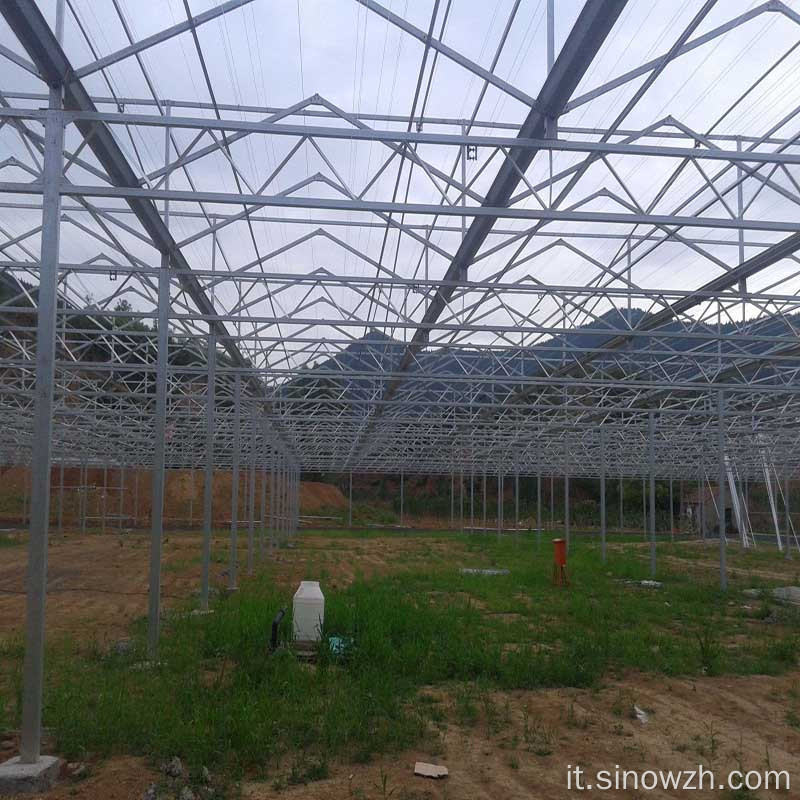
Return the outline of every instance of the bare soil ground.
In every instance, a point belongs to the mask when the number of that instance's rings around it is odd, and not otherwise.
[[[787,770],[798,781],[800,732],[785,725],[786,697],[800,685],[800,673],[781,677],[716,678],[663,680],[632,675],[596,690],[555,690],[498,694],[494,698],[497,717],[490,722],[483,711],[475,723],[465,726],[450,723],[428,747],[383,758],[366,765],[332,765],[330,778],[301,786],[277,788],[270,783],[248,782],[241,788],[245,800],[334,800],[398,798],[402,800],[560,800],[580,794],[567,788],[566,765],[580,764],[587,775],[602,770],[682,770],[703,766],[724,782],[731,770]],[[46,796],[47,800],[124,800],[141,797],[149,785],[162,776],[139,759],[115,758],[93,766],[89,777],[77,782],[68,778]],[[628,791],[583,792],[585,797],[634,798],[730,798],[722,791],[659,790],[640,792]],[[451,775],[443,782],[413,776],[414,762],[418,760],[447,765]],[[750,798],[789,798],[799,796],[794,792],[759,791]],[[644,725],[627,712],[634,703],[647,711],[649,721]]]
[[[68,533],[49,537],[47,628],[49,636],[67,635],[80,639],[112,640],[124,636],[131,622],[147,613],[149,538],[144,532],[97,534]],[[442,539],[406,537],[390,534],[380,538],[299,537],[294,548],[281,550],[272,557],[280,566],[277,580],[293,586],[311,569],[324,569],[334,585],[346,585],[359,573],[367,576],[386,573],[400,565],[421,559],[443,559],[457,554],[459,545]],[[162,590],[165,610],[170,610],[197,591],[200,579],[201,535],[193,532],[166,534],[163,547]],[[20,536],[20,546],[4,547],[0,552],[0,630],[5,633],[22,632],[24,622],[26,549]],[[212,582],[223,588],[227,581],[227,537],[220,533],[215,537],[212,558]],[[240,536],[239,565],[246,564],[246,536]]]
[[[293,800],[452,800],[537,798],[552,800],[574,796],[565,783],[567,764],[579,764],[587,773],[599,770],[695,769],[700,763],[724,781],[730,770],[788,769],[800,788],[800,728],[786,722],[790,713],[800,713],[800,670],[787,675],[690,679],[670,679],[632,674],[613,679],[597,690],[556,690],[496,693],[490,706],[481,699],[475,718],[462,724],[452,721],[458,714],[446,713],[438,734],[416,750],[385,757],[365,765],[331,764],[329,778],[305,785],[277,788],[270,783],[246,782],[242,788],[243,797],[252,800],[280,797]],[[48,633],[100,641],[118,639],[146,610],[148,539],[144,533],[82,536],[69,533],[52,538],[49,563]],[[441,537],[389,535],[378,537],[299,536],[295,547],[277,552],[278,580],[292,586],[311,571],[326,572],[330,583],[347,584],[358,574],[384,574],[404,564],[453,560],[464,546]],[[124,800],[141,798],[150,783],[162,778],[157,769],[139,759],[120,757],[88,765],[88,776],[76,781],[66,776],[46,800]],[[167,609],[196,592],[200,575],[200,535],[168,534],[164,548],[163,587]],[[0,549],[0,632],[22,632],[26,550],[21,544]],[[732,798],[723,791],[630,791],[584,792],[583,797]],[[412,776],[416,759],[445,764],[451,776],[441,783]],[[212,578],[219,585],[225,585],[225,537],[215,539]],[[797,787],[790,793],[758,790],[750,799],[800,797]],[[788,563],[784,569],[773,562],[769,577],[791,578],[797,567]],[[450,710],[456,698],[440,690],[431,690],[432,698]],[[714,566],[709,555],[685,562],[701,570]],[[648,713],[644,725],[632,711],[634,704]],[[15,754],[9,747],[0,758]]]
[[[383,800],[383,779],[386,775],[387,794],[408,800],[469,800],[505,798],[512,800],[558,800],[582,793],[567,789],[566,766],[580,764],[587,774],[619,768],[633,771],[696,769],[701,763],[724,781],[731,770],[788,769],[797,781],[800,732],[785,726],[785,696],[797,688],[800,674],[778,678],[765,677],[667,680],[634,676],[611,682],[598,691],[552,690],[495,695],[495,711],[500,717],[489,724],[484,713],[473,726],[449,725],[430,749],[407,752],[366,765],[343,765],[335,768],[329,780],[277,791],[272,786],[254,783],[244,785],[244,796],[250,800],[283,797],[292,800],[345,800],[363,795],[371,800]],[[583,792],[584,797],[721,798],[726,793],[715,791],[594,791]],[[443,782],[413,776],[416,759],[446,765],[451,775]],[[644,725],[628,713],[633,704],[648,710],[649,721]],[[797,797],[798,793],[758,792],[758,798]]]
[[[89,468],[84,477],[79,467],[66,467],[63,472],[63,495],[60,489],[62,476],[60,468],[54,466],[51,473],[51,511],[54,519],[60,506],[64,525],[79,525],[79,487],[85,487],[88,527],[99,526],[101,518],[107,517],[110,527],[119,527],[118,518],[123,517],[121,525],[126,526],[136,519],[140,525],[148,523],[151,515],[151,474],[147,469],[115,469]],[[174,527],[192,527],[201,524],[204,481],[203,470],[170,470],[165,472],[165,524]],[[21,522],[27,510],[25,497],[29,494],[31,479],[29,468],[21,466],[0,466],[0,521]],[[341,517],[347,506],[347,500],[337,486],[320,482],[302,481],[300,488],[300,512],[305,515],[324,514]],[[230,524],[232,474],[227,469],[214,472],[212,505],[215,525]],[[242,470],[239,488],[239,520],[246,517],[247,477]],[[261,498],[263,475],[258,473],[255,484],[255,498]]]

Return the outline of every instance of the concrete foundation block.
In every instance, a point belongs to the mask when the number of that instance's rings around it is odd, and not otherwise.
[[[0,796],[23,794],[42,793],[52,788],[58,778],[62,764],[61,759],[53,756],[41,756],[37,762],[30,764],[21,762],[19,757],[15,757],[0,764]]]

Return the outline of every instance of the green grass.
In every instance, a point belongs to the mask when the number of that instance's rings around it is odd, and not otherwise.
[[[271,621],[279,606],[291,606],[291,590],[279,590],[269,569],[232,596],[218,600],[211,616],[182,616],[165,624],[158,667],[135,669],[143,650],[120,656],[63,642],[48,652],[45,724],[54,731],[60,752],[70,759],[117,753],[142,754],[158,760],[178,754],[196,769],[202,764],[235,778],[249,772],[285,784],[325,775],[330,759],[368,760],[377,753],[396,752],[434,737],[443,712],[421,689],[436,685],[452,698],[456,722],[466,725],[487,714],[489,691],[563,686],[588,688],[629,669],[665,675],[780,673],[795,666],[800,649],[799,616],[786,611],[777,625],[754,625],[739,590],[749,584],[734,580],[727,596],[717,590],[715,577],[671,566],[661,569],[662,589],[655,590],[624,582],[650,577],[641,547],[613,551],[607,565],[600,563],[597,542],[576,541],[570,555],[571,587],[564,589],[550,585],[550,546],[539,548],[528,537],[453,537],[458,544],[450,558],[433,556],[422,546],[389,576],[359,579],[343,589],[326,585],[325,634],[351,637],[354,643],[345,660],[335,659],[323,641],[317,666],[300,663],[289,650],[267,653]],[[19,650],[7,651],[4,658],[17,664],[10,691],[0,692],[0,716],[18,717]],[[336,571],[324,562],[330,553],[309,548],[305,571],[309,579]],[[460,566],[508,567],[508,576],[463,576]],[[682,546],[662,545],[665,555]],[[340,531],[314,534],[335,539]],[[141,623],[133,632],[141,643]]]

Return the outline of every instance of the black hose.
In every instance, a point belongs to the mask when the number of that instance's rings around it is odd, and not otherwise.
[[[282,608],[281,607],[275,616],[272,622],[271,633],[270,650],[275,651],[278,646],[279,627],[286,613],[286,609]]]

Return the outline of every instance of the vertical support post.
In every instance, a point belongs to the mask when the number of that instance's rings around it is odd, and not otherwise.
[[[792,523],[791,525],[790,506],[790,483],[788,471],[784,481],[785,524],[785,539],[784,558],[787,560],[791,559],[791,542],[790,538]]]
[[[501,468],[498,466],[497,481],[497,504],[496,525],[498,538],[502,531],[503,525],[503,499],[502,495],[503,491],[503,476]]]
[[[567,551],[569,552],[571,539],[570,516],[570,487],[569,472],[565,470],[564,483],[564,525],[566,545]]]
[[[486,468],[484,468],[483,475],[483,533],[487,533],[487,477]]]
[[[650,529],[650,570],[652,578],[656,577],[657,567],[656,532],[655,511],[656,506],[655,467],[655,418],[654,411],[650,410],[648,415],[649,435],[649,479],[650,517],[649,521]]]
[[[191,490],[189,497],[189,516],[188,525],[190,529],[193,529],[193,523],[194,519],[193,514],[193,505],[195,490],[195,470],[191,467],[188,471],[190,480]]]
[[[247,522],[247,510],[249,507],[248,491],[249,487],[249,454],[247,462],[243,467],[244,471],[244,479],[242,489],[241,511],[242,517],[242,522]]]
[[[274,551],[278,545],[277,524],[277,502],[276,493],[277,489],[276,482],[276,452],[273,445],[270,454],[269,493],[269,513],[270,549]]]
[[[192,491],[189,495],[189,527],[194,529],[194,494],[196,486],[194,467],[189,470],[189,481],[192,487]]]
[[[87,464],[85,454],[82,460],[81,473],[80,506],[80,518],[81,534],[85,536],[86,530],[87,502],[88,500],[88,487]]]
[[[259,544],[259,559],[263,561],[265,556],[266,522],[267,478],[267,445],[266,428],[267,424],[265,419],[263,423],[262,446],[261,450],[262,454],[260,497]]]
[[[455,475],[454,466],[451,465],[450,499],[450,529],[453,530],[455,526]]]
[[[463,457],[463,453],[462,453],[460,465],[459,490],[459,507],[460,529],[460,533],[463,537],[464,531],[464,478]]]
[[[234,407],[232,457],[231,502],[230,550],[229,557],[229,588],[234,591],[237,587],[238,553],[238,513],[239,491],[240,426],[241,384],[241,375],[237,372],[234,379],[234,390],[233,401]]]
[[[289,464],[287,468],[287,540],[293,535],[294,529],[295,486],[295,472],[294,465]]]
[[[119,472],[119,492],[118,515],[118,529],[122,529],[123,525],[124,511],[125,469],[125,462],[123,459],[120,463]]]
[[[56,346],[57,287],[58,283],[61,194],[60,189],[63,176],[63,157],[64,123],[62,113],[62,87],[51,87],[45,123],[44,158],[42,176],[42,221],[39,278],[33,435],[31,458],[31,491],[26,604],[26,643],[24,656],[20,758],[23,763],[37,763],[41,754],[41,731],[47,566]],[[60,22],[59,32],[63,32],[63,0],[57,6]]]
[[[300,498],[300,488],[301,478],[299,466],[295,465],[294,472],[293,518],[293,535],[297,534],[299,526]]]
[[[474,534],[475,521],[474,492],[474,484],[475,480],[474,469],[474,464],[471,464],[470,471],[470,533]]]
[[[59,485],[58,508],[58,530],[59,534],[63,534],[63,511],[64,489],[64,461],[63,456],[59,460],[59,476],[60,480]]]
[[[283,480],[283,533],[284,541],[288,541],[290,536],[291,526],[291,500],[292,488],[291,481],[292,477],[291,470],[291,466],[287,458],[284,463]]]
[[[288,499],[289,495],[288,482],[288,460],[285,454],[282,458],[281,471],[281,519],[282,541],[288,541]]]
[[[139,490],[139,468],[134,468],[134,485],[133,508],[133,527],[138,528],[138,512]]]
[[[276,452],[274,462],[275,460],[275,537],[280,548],[283,537],[283,463],[281,454]]]
[[[606,510],[606,468],[605,445],[605,430],[601,425],[600,430],[600,516],[601,538],[601,560],[605,563],[607,556],[607,533]]]
[[[642,510],[643,532],[643,538],[646,542],[648,538],[647,499],[646,478],[642,478]]]
[[[570,500],[569,477],[569,446],[567,438],[565,434],[564,443],[564,527],[567,553],[569,552],[571,540],[570,521]]]
[[[515,503],[515,538],[518,534],[519,522],[519,472],[515,470],[515,482],[514,487]]]
[[[537,473],[537,548],[541,548],[542,528],[542,518],[541,487],[541,473],[540,469]]]
[[[619,479],[619,524],[620,532],[624,531],[624,520],[623,497],[623,479],[622,474]]]
[[[105,535],[106,529],[107,505],[108,491],[108,455],[104,456],[103,471],[103,490],[102,509],[101,530]]]
[[[352,469],[349,473],[349,491],[348,514],[348,527],[352,529],[353,523],[353,488]]]
[[[151,485],[151,529],[148,602],[148,639],[147,648],[148,656],[152,661],[157,656],[160,620],[160,601],[165,473],[167,399],[170,297],[169,253],[162,253],[158,279],[158,315],[155,413],[153,422],[154,446]],[[169,165],[170,147],[170,128],[165,126],[165,166]],[[164,223],[169,226],[169,200],[164,201]],[[165,181],[165,188],[169,189],[169,172]],[[170,107],[166,105],[165,114],[169,117]]]
[[[287,458],[285,462],[283,479],[284,495],[283,515],[284,519],[284,540],[288,541],[291,529],[291,465]]]
[[[248,552],[247,567],[248,575],[252,575],[254,571],[254,531],[255,497],[256,453],[257,434],[256,415],[256,409],[254,405],[251,414],[251,435],[249,459],[248,492],[248,504],[247,508],[248,520]]]
[[[670,476],[669,483],[669,496],[670,512],[669,516],[670,528],[670,541],[674,543],[674,509],[673,486],[673,478],[674,477]]]
[[[215,401],[216,363],[216,338],[210,331],[207,342],[207,380],[206,403],[205,458],[203,508],[203,528],[200,608],[204,611],[208,610],[209,602],[210,564],[211,557],[213,488],[214,472],[214,423]]]
[[[725,439],[724,416],[724,392],[720,390],[717,397],[718,401],[718,460],[719,504],[719,551],[720,573],[720,585],[722,590],[726,592],[728,583],[727,578],[726,551],[726,516],[725,512],[726,502],[725,475]]]
[[[404,523],[404,472],[405,471],[401,470],[400,479],[400,525],[402,526]]]
[[[704,541],[706,537],[705,524],[705,474],[701,466],[699,478],[699,490],[700,494],[699,515],[699,522],[701,537]]]

